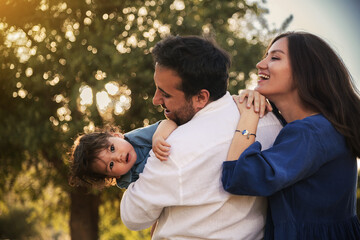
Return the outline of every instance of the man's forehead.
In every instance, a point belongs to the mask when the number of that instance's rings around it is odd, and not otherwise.
[[[159,65],[160,66],[155,68],[154,76],[154,80],[157,87],[163,92],[167,93],[167,90],[170,86],[170,88],[174,88],[177,90],[182,91],[182,80],[178,74],[173,70],[169,68]]]

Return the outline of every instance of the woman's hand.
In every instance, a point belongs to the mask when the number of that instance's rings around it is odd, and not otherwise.
[[[254,111],[260,115],[260,118],[264,116],[266,112],[270,112],[273,110],[270,103],[268,101],[265,97],[258,92],[254,90],[250,90],[246,89],[245,90],[241,90],[241,91],[237,99],[240,103],[243,103],[245,99],[247,99],[246,104],[246,105],[248,109],[252,106],[254,106]]]
[[[241,96],[237,95],[232,95],[233,99],[237,106],[240,113],[241,117],[247,116],[251,117],[250,116],[257,118],[259,118],[260,114],[259,113],[255,111],[254,106],[247,98],[242,99]]]
[[[162,161],[166,161],[167,160],[170,153],[170,144],[168,144],[162,136],[158,136],[153,139],[152,148],[155,155],[158,159]]]

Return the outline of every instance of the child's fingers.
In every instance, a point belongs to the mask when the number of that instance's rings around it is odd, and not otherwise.
[[[157,158],[161,161],[167,161],[168,157],[166,156],[156,155]]]
[[[160,149],[162,151],[169,151],[169,150],[171,146],[169,143],[162,139],[160,140],[156,143],[156,147]]]
[[[169,148],[172,146],[164,140],[158,139],[157,139],[153,141],[153,147],[154,153],[156,148],[160,148],[163,150],[161,151],[166,151],[166,149],[167,148]],[[165,148],[163,147],[167,147]]]
[[[157,150],[156,152],[154,151],[155,154],[158,159],[162,161],[166,161],[168,157],[169,153],[170,152],[165,152]]]
[[[170,147],[162,145],[158,145],[157,148],[159,152],[169,153],[168,152],[170,151]]]
[[[155,145],[153,148],[155,155],[158,159],[162,161],[166,161],[170,152],[170,144],[168,143],[164,140],[159,140]]]
[[[154,155],[161,161],[166,161],[167,159],[168,158],[157,154]]]
[[[164,140],[160,140],[159,145],[160,146],[164,146],[170,148],[171,146],[169,143]]]

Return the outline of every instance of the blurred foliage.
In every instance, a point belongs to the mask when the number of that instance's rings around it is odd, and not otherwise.
[[[0,239],[6,239],[4,238],[15,239],[23,239],[27,237],[30,237],[38,235],[35,231],[35,226],[36,222],[27,220],[31,214],[32,209],[16,209],[10,208],[8,213],[0,215]]]
[[[151,100],[155,89],[153,82],[153,64],[150,52],[155,43],[167,35],[200,35],[212,37],[232,55],[232,65],[229,82],[229,91],[234,94],[253,78],[255,64],[261,58],[265,45],[277,32],[285,29],[291,21],[291,15],[279,29],[269,29],[263,15],[268,11],[261,6],[261,2],[240,0],[177,0],[173,1],[161,0],[7,0],[0,5],[0,134],[0,176],[0,218],[8,226],[18,214],[22,214],[22,221],[16,222],[16,226],[24,225],[25,218],[31,233],[40,234],[40,238],[66,239],[69,235],[69,210],[71,206],[70,189],[67,182],[68,171],[67,167],[68,153],[76,133],[92,131],[95,126],[110,124],[121,126],[123,132],[152,123],[163,118],[162,110],[153,106]],[[142,239],[149,234],[149,229],[139,232],[131,232],[120,222],[119,211],[120,190],[113,188],[101,193],[100,219],[99,228],[101,239],[124,239],[130,235],[135,239]]]
[[[141,231],[132,231],[126,228],[126,226],[119,221],[119,215],[120,203],[119,199],[121,199],[122,194],[121,190],[114,188],[110,188],[106,193],[102,195],[102,200],[103,204],[100,207],[100,215],[103,216],[100,221],[99,228],[101,239],[117,239],[122,240],[131,239],[136,240],[149,239],[150,233],[151,228]],[[116,195],[115,199],[110,197],[112,195]]]
[[[69,228],[68,224],[69,220],[69,199],[67,194],[61,187],[57,186],[51,181],[45,184],[42,180],[43,176],[51,173],[46,172],[49,171],[55,172],[53,168],[49,168],[40,162],[36,165],[29,165],[24,162],[21,166],[21,171],[17,176],[13,182],[8,181],[2,196],[0,203],[0,239],[6,238],[13,239],[54,239],[65,234]]]

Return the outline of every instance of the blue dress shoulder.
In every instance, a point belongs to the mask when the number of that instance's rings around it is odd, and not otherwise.
[[[149,126],[143,128],[139,128],[124,134],[125,139],[133,146],[137,156],[136,162],[129,172],[123,175],[116,180],[118,188],[127,188],[131,182],[135,181],[139,178],[139,174],[143,171],[145,165],[150,151],[152,148],[152,138],[160,122],[156,122],[156,123]]]
[[[260,142],[254,143],[242,153],[238,160],[223,162],[223,170],[222,181],[224,189],[230,193],[239,195],[268,196],[268,213],[265,231],[265,239],[289,240],[296,239],[316,240],[341,239],[360,239],[360,224],[356,214],[357,159],[350,151],[346,144],[345,138],[341,135],[325,117],[319,114],[289,123],[281,130],[272,147],[262,152]]]

